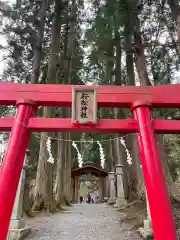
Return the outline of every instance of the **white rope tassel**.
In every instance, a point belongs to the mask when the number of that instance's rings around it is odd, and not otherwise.
[[[82,155],[80,153],[76,143],[75,143],[73,140],[72,145],[76,150],[77,151],[77,155],[79,167],[80,169],[82,167],[83,161]]]
[[[102,145],[101,144],[98,140],[97,143],[99,146],[100,153],[101,167],[104,168],[105,166],[105,156]]]
[[[55,161],[52,155],[51,150],[51,139],[49,136],[46,143],[47,150],[49,154],[49,159],[46,161],[52,164],[54,164],[54,160]]]
[[[120,143],[124,146],[127,156],[127,161],[129,165],[132,165],[132,159],[128,149],[127,149],[125,141],[121,136],[120,141]]]

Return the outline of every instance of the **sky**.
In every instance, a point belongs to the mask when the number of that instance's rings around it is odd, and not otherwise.
[[[2,73],[4,68],[4,64],[3,57],[4,56],[3,51],[0,51],[0,76]],[[7,44],[6,40],[4,36],[0,35],[0,45],[4,46],[8,45]]]
[[[3,51],[0,51],[0,76],[3,72],[3,70],[5,66],[5,62],[3,60],[3,53],[4,55]],[[5,142],[4,144],[1,134],[0,137],[0,157],[3,152],[4,152],[5,148]],[[7,46],[7,42],[5,37],[1,35],[0,36],[0,45],[5,46]],[[0,1],[5,2],[11,4],[16,2],[16,0],[7,0],[5,1],[3,0]]]
[[[1,76],[5,67],[6,62],[5,61],[4,59],[3,61],[4,53],[1,49],[0,51],[0,76]],[[85,10],[86,14],[89,14],[87,15],[92,14],[89,12],[91,12],[89,8],[90,8],[89,1],[90,0],[85,0]],[[5,37],[1,35],[0,36],[0,45],[5,46],[3,47],[7,46],[7,42]],[[0,0],[3,2],[7,2],[5,3],[11,4],[16,3],[16,0]],[[180,72],[178,71],[176,71],[175,74],[175,78],[177,78],[177,80],[175,81],[179,80],[180,76]],[[82,26],[83,31],[84,29],[85,28],[88,26]],[[165,39],[164,37],[162,40]],[[179,81],[177,82],[179,83]]]
[[[3,72],[3,71],[5,65],[5,61],[4,63],[3,58],[4,54],[3,51],[0,51],[0,76]],[[5,46],[7,46],[7,42],[5,37],[1,35],[0,36],[0,45]],[[0,1],[5,2],[11,4],[12,4],[16,2],[16,0],[2,0]]]

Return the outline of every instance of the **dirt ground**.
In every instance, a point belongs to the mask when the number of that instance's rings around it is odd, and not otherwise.
[[[41,215],[34,218],[28,221],[28,226],[31,226],[32,232],[27,239],[32,240],[88,240],[140,240],[138,233],[128,224],[121,224],[120,213],[116,210],[106,204],[75,204],[65,210],[67,211],[57,213],[57,214],[46,216]]]
[[[122,222],[123,221],[132,225],[133,225],[136,230],[141,227],[143,227],[143,220],[146,219],[146,204],[139,201],[136,202],[127,206],[128,207],[122,208],[120,210],[121,214],[124,214],[123,218],[121,215]],[[172,202],[173,213],[174,215],[175,221],[179,239],[180,239],[180,203],[174,202]]]
[[[121,216],[121,220],[134,226],[134,229],[138,229],[138,228],[143,226],[143,221],[146,217],[146,205],[140,201],[136,201],[136,202],[129,204],[125,207],[123,209],[123,207],[119,210],[121,215],[125,215],[123,216]]]

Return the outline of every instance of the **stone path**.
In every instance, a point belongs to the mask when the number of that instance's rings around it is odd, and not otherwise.
[[[29,223],[33,230],[31,234],[26,239],[33,240],[140,240],[139,236],[134,232],[130,230],[129,226],[120,223],[120,219],[119,214],[116,210],[110,207],[105,204],[77,204],[69,207],[67,211],[55,214],[55,215],[47,217],[38,217]]]

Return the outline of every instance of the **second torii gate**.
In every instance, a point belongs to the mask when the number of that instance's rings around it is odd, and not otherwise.
[[[180,121],[168,120],[152,119],[151,108],[180,108],[180,85],[173,85],[150,87],[139,87],[97,86],[97,99],[98,107],[131,108],[134,115],[134,119],[126,119],[122,120],[112,119],[101,119],[95,124],[78,125],[72,123],[71,119],[41,118],[32,117],[39,106],[50,106],[71,107],[72,103],[72,88],[75,86],[65,85],[33,85],[2,83],[0,85],[0,105],[12,105],[17,106],[17,112],[15,118],[0,118],[0,131],[7,131],[11,130],[11,133],[8,145],[0,171],[0,240],[5,240],[7,235],[10,220],[23,162],[31,131],[36,132],[95,132],[138,133],[138,137],[139,147],[142,164],[150,209],[154,234],[156,240],[176,240],[176,230],[167,188],[164,177],[155,134],[158,133],[180,133]],[[81,86],[85,90],[88,86]]]

